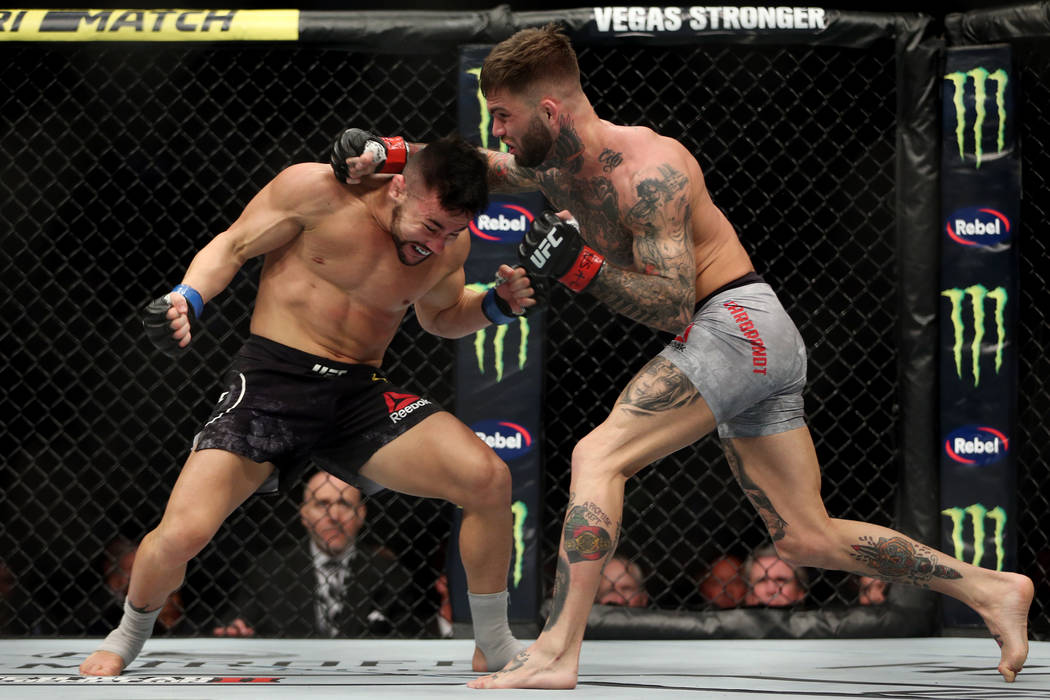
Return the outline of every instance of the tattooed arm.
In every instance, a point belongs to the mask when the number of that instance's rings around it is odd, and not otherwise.
[[[690,208],[688,179],[683,172],[669,164],[665,163],[638,171],[632,178],[633,193],[623,204],[630,207],[622,213],[622,223],[633,235],[632,249],[635,271],[608,263],[587,291],[621,314],[652,327],[671,332],[678,332],[690,323],[695,302],[695,263],[689,230]]]
[[[488,185],[491,191],[507,193],[533,191],[538,190],[540,186],[534,170],[518,166],[515,161],[515,157],[508,153],[485,149],[481,149],[488,161]]]

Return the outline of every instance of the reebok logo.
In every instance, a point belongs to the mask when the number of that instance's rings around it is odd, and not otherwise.
[[[431,403],[429,400],[421,398],[415,395],[392,392],[384,392],[383,396],[386,402],[390,420],[395,423],[399,422],[416,410]]]

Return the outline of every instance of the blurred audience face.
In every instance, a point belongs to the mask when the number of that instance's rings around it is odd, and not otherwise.
[[[128,591],[132,569],[137,549],[131,549],[124,552],[117,557],[111,566],[106,569],[105,583],[116,599],[122,602]]]
[[[775,556],[757,556],[751,561],[749,573],[749,588],[745,602],[749,605],[763,605],[773,607],[781,607],[793,605],[804,599],[806,592],[794,569],[787,563]]]
[[[705,600],[719,608],[730,608],[738,606],[744,602],[748,587],[742,571],[742,563],[739,558],[731,555],[725,555],[715,560],[712,564],[710,570],[700,583],[700,591]]]
[[[340,554],[353,545],[357,534],[363,526],[367,507],[363,504],[361,492],[349,484],[325,472],[318,472],[308,482],[304,490],[304,499],[300,509],[301,521],[312,539],[322,551],[330,555]]]
[[[882,580],[866,576],[860,576],[858,582],[859,589],[858,602],[862,605],[876,605],[883,604],[886,600],[888,583]]]
[[[614,557],[608,561],[604,568],[595,600],[598,604],[632,607],[646,607],[649,602],[649,596],[645,589],[641,570],[638,565],[618,557]]]

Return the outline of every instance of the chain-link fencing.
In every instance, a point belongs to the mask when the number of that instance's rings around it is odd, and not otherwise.
[[[343,126],[358,125],[424,142],[456,129],[456,49],[417,55],[376,54],[319,46],[106,46],[73,44],[4,46],[0,192],[4,202],[0,407],[5,417],[0,432],[0,554],[12,583],[2,623],[6,634],[96,635],[106,632],[119,618],[119,561],[158,520],[193,435],[217,398],[219,377],[246,334],[259,262],[251,262],[208,310],[193,352],[174,362],[153,353],[142,336],[137,309],[178,280],[195,251],[235,219],[248,199],[283,167],[302,160],[326,160],[330,140]],[[734,223],[761,273],[773,285],[807,341],[810,363],[805,407],[823,469],[823,492],[830,514],[894,526],[901,468],[897,275],[897,68],[892,41],[859,48],[823,46],[578,46],[587,92],[601,116],[615,122],[646,125],[680,140],[698,157],[714,199]],[[699,580],[724,554],[743,558],[768,537],[726,466],[716,440],[710,438],[645,470],[628,485],[621,551],[642,566],[653,608],[703,614],[718,607],[700,594]],[[554,290],[546,359],[544,577],[549,596],[574,443],[603,418],[626,382],[669,339],[614,315],[588,298]],[[304,546],[299,487],[277,498],[254,498],[238,509],[189,569],[180,597],[181,616],[166,633],[204,635],[230,620],[239,585],[253,572],[276,565],[271,554]],[[389,635],[434,635],[452,506],[387,492],[369,498],[361,541],[394,555],[407,575],[396,577],[400,607]],[[454,409],[452,344],[423,333],[410,314],[387,354],[388,375]],[[1032,439],[1022,450],[1021,564],[1046,575],[1045,472]],[[1041,247],[1024,247],[1023,383],[1041,388],[1037,291],[1026,281],[1039,277]],[[850,608],[858,603],[857,583],[847,574],[813,571],[805,608]],[[1025,186],[1045,188],[1035,145],[1047,115],[1026,112]],[[1042,394],[1023,392],[1022,421],[1031,438],[1040,438]],[[1035,198],[1027,197],[1023,219],[1030,232],[1047,216]],[[1050,629],[1048,611],[1039,607],[1032,629]]]

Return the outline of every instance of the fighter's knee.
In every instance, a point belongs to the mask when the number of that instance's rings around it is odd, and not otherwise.
[[[779,558],[793,566],[817,566],[834,546],[832,542],[828,541],[824,534],[816,530],[807,531],[800,528],[793,528],[789,525],[784,530],[783,536],[776,540],[774,544]]]
[[[151,546],[156,553],[173,563],[185,563],[197,555],[210,541],[214,534],[214,529],[190,522],[164,525],[148,535],[149,541],[144,540],[143,546]]]
[[[467,470],[467,477],[463,485],[461,503],[458,505],[484,508],[504,506],[509,506],[511,498],[511,475],[506,463],[493,453],[483,453],[473,459]]]
[[[591,433],[579,441],[573,449],[571,460],[572,479],[597,479],[606,480],[618,477],[626,478],[627,474],[624,466],[617,461],[614,455],[610,454],[604,441],[597,438]]]

